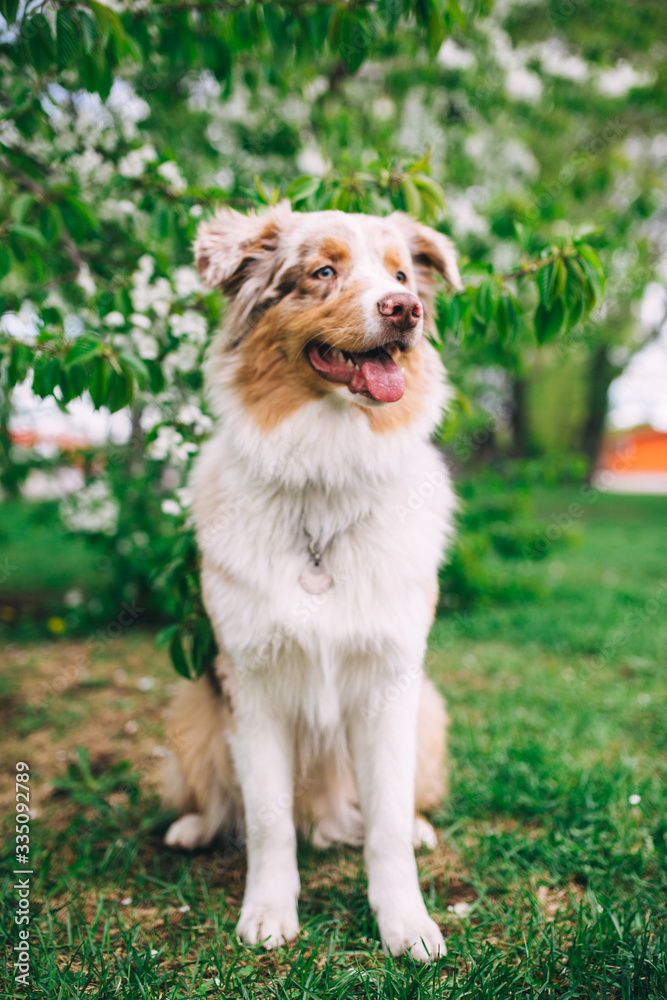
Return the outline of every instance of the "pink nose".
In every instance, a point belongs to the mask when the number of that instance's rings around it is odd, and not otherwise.
[[[423,314],[423,308],[418,298],[409,292],[397,292],[383,297],[377,304],[378,309],[381,315],[399,330],[404,331],[412,329],[417,325]]]

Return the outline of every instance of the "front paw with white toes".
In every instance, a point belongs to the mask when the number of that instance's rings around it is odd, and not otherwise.
[[[268,950],[292,942],[297,936],[299,928],[296,906],[293,902],[277,906],[274,902],[264,904],[248,902],[243,905],[236,929],[237,937],[249,946],[261,945]]]
[[[395,956],[410,954],[415,960],[426,963],[445,956],[447,952],[446,946],[440,929],[423,907],[422,912],[395,914],[389,919],[384,918],[378,912],[378,922],[383,949]]]

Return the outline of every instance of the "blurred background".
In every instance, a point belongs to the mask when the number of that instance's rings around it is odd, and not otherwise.
[[[437,336],[457,396],[439,434],[463,497],[460,537],[443,575],[442,613],[485,602],[546,599],[554,579],[545,574],[551,549],[579,544],[587,518],[578,516],[551,541],[548,515],[588,483],[605,496],[667,494],[667,285],[665,168],[667,164],[667,13],[660,3],[501,2],[468,5],[332,4],[309,12],[289,4],[227,12],[212,5],[71,7],[54,14],[6,2],[0,37],[3,115],[0,132],[4,248],[0,252],[0,347],[2,351],[0,627],[11,637],[83,635],[110,618],[123,600],[137,600],[155,625],[189,613],[167,572],[187,509],[186,473],[211,424],[201,390],[201,359],[223,305],[218,296],[205,295],[192,266],[190,246],[199,220],[215,203],[246,210],[288,196],[296,207],[373,211],[407,210],[451,234],[461,254],[466,296],[440,303]],[[583,238],[595,256],[531,275],[525,261],[546,259]],[[194,555],[186,545],[176,575],[192,571]],[[578,278],[589,282],[579,301],[567,299]],[[643,516],[641,499],[623,508]]]
[[[667,235],[667,7],[662,0],[403,0],[140,0],[0,0],[0,773],[11,778],[17,759],[30,762],[33,899],[31,997],[333,997],[664,1000],[667,977]],[[190,249],[198,224],[218,204],[256,211],[282,197],[297,210],[406,211],[455,239],[465,290],[438,298],[435,337],[455,393],[437,434],[461,499],[456,539],[440,574],[440,599],[425,664],[449,705],[451,788],[433,819],[439,846],[417,860],[427,906],[448,937],[448,958],[433,970],[394,962],[378,951],[360,852],[300,850],[302,935],[293,950],[266,955],[239,949],[233,929],[244,880],[244,854],[223,848],[188,857],[167,849],[157,783],[166,754],[163,714],[178,672],[192,678],[215,652],[199,593],[198,558],[188,521],[187,472],[213,425],[202,389],[202,360],[225,303],[200,285]],[[14,927],[12,782],[0,782],[7,832],[0,845],[0,934]]]

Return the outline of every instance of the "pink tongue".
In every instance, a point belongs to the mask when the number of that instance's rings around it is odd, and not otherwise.
[[[366,381],[367,389],[376,400],[383,402],[393,402],[398,400],[403,396],[405,389],[405,383],[403,373],[399,367],[389,354],[383,352],[379,355],[363,361],[361,365],[361,371]]]

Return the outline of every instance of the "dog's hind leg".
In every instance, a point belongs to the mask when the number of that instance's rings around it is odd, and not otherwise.
[[[205,676],[195,682],[185,681],[179,686],[168,714],[167,725],[171,749],[163,777],[163,801],[166,807],[176,809],[184,814],[170,826],[165,838],[166,845],[190,849],[207,846],[217,836],[227,834],[238,836],[242,826],[242,808],[226,734],[231,722],[231,710],[228,702],[217,690],[212,680]]]
[[[432,826],[421,814],[430,812],[440,805],[447,791],[446,738],[448,722],[444,700],[426,675],[422,676],[418,713],[417,758],[415,781],[415,816],[413,838],[415,848],[433,849],[437,843],[437,836]]]

